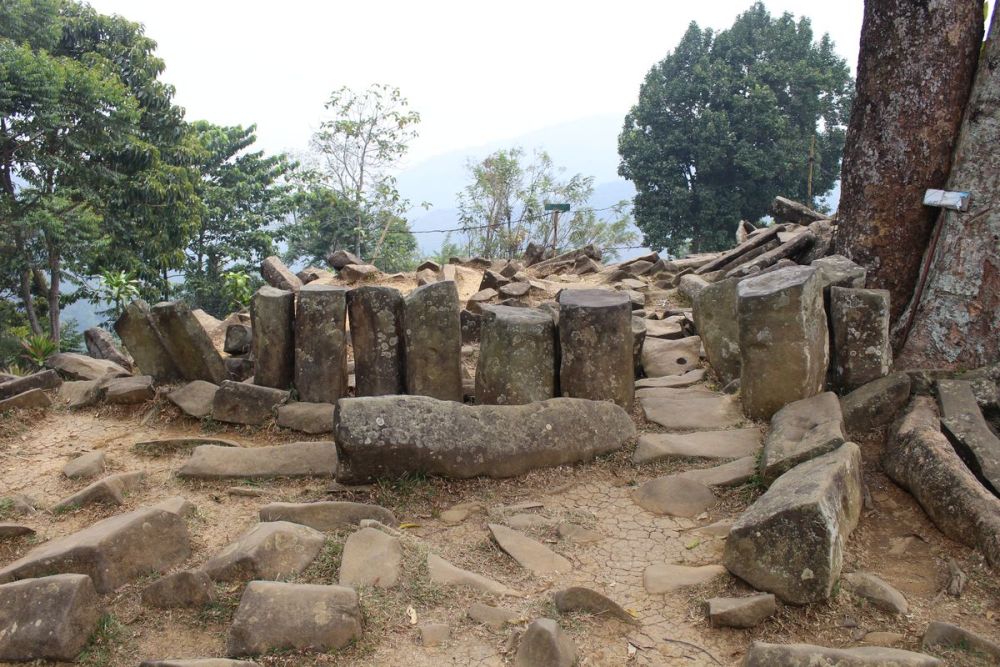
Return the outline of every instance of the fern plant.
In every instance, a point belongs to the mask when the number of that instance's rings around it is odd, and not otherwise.
[[[37,335],[33,334],[21,339],[20,344],[24,351],[21,356],[36,369],[41,368],[44,364],[46,359],[60,350],[58,344],[49,337],[45,335]]]

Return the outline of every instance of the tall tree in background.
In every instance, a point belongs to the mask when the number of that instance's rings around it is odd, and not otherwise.
[[[947,188],[971,192],[971,206],[968,212],[941,211],[929,250],[926,283],[919,282],[910,307],[913,320],[899,362],[904,367],[976,367],[1000,361],[1000,149],[1000,1],[994,7],[989,35],[979,60],[978,69],[963,120]],[[909,317],[904,317],[903,334],[909,324]]]
[[[856,102],[851,116],[843,162],[842,191],[838,214],[837,250],[868,269],[868,286],[890,290],[892,315],[895,320],[911,299],[937,210],[922,205],[925,189],[946,186],[954,147],[982,44],[983,8],[981,0],[930,3],[917,0],[866,0],[859,58]]]
[[[467,166],[471,182],[457,194],[460,221],[467,239],[468,253],[488,257],[504,256],[510,258],[520,255],[529,241],[554,246],[559,250],[593,243],[606,248],[632,243],[635,239],[630,229],[631,217],[626,213],[627,201],[609,209],[610,213],[602,218],[587,205],[593,193],[593,178],[577,174],[563,180],[550,157],[545,151],[536,151],[529,162],[522,147],[497,150],[479,162],[470,161]],[[546,202],[570,204],[571,208],[569,215],[561,219],[554,241],[551,215],[543,210]]]
[[[408,109],[408,103],[398,88],[382,84],[375,84],[360,93],[345,86],[333,92],[325,106],[330,117],[322,123],[310,142],[319,159],[320,185],[331,190],[354,207],[354,246],[356,254],[363,256],[362,247],[370,237],[376,237],[373,253],[379,253],[390,226],[409,209],[409,203],[400,197],[391,171],[407,153],[409,143],[417,136],[416,127],[420,120],[419,113]]]
[[[838,177],[845,125],[852,98],[851,76],[846,62],[835,54],[833,43],[826,34],[816,43],[807,17],[796,21],[789,13],[773,19],[760,1],[738,17],[732,27],[717,34],[692,22],[676,49],[651,69],[640,89],[639,100],[626,117],[619,140],[620,174],[636,184],[635,217],[647,246],[677,249],[690,240],[695,251],[727,248],[739,219],[760,220],[777,194],[812,204],[832,188]],[[813,161],[810,184],[810,155]]]

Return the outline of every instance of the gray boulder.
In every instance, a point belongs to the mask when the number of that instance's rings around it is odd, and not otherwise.
[[[334,270],[339,271],[348,265],[359,265],[364,264],[363,260],[355,254],[343,249],[332,250],[327,256],[326,259],[328,263]]]
[[[930,622],[922,638],[921,647],[925,649],[941,648],[953,650],[957,649],[975,654],[993,662],[993,664],[1000,664],[1000,643],[994,640],[983,637],[953,624],[937,621]]]
[[[276,422],[278,426],[312,434],[330,433],[334,427],[335,405],[328,403],[317,403],[295,402],[279,406],[277,410],[277,418]]]
[[[607,290],[587,289],[565,289],[559,293],[559,322],[560,362],[559,381],[562,396],[602,401],[610,400],[627,410],[631,409],[634,396],[634,368],[631,305],[627,294]]]
[[[400,539],[373,528],[365,527],[351,534],[345,541],[339,573],[339,583],[344,586],[358,587],[363,586],[372,586],[382,588],[391,588],[397,585],[401,576],[403,552]]]
[[[106,454],[102,451],[91,451],[74,458],[63,467],[63,474],[70,479],[85,479],[93,477],[104,472],[106,465]]]
[[[298,291],[303,285],[302,281],[293,273],[287,267],[277,256],[269,256],[262,262],[261,269],[261,273],[266,282],[271,286],[281,290],[293,291]]]
[[[281,521],[259,523],[216,555],[209,559],[201,569],[214,581],[276,580],[299,574],[319,555],[325,541],[324,535],[317,530],[298,524]]]
[[[167,398],[186,414],[199,419],[210,416],[212,412],[214,400],[219,387],[215,384],[201,380],[196,380],[180,387],[169,393]]]
[[[52,509],[57,512],[98,503],[113,505],[123,505],[125,495],[139,486],[144,477],[144,472],[132,472],[111,475],[95,482],[59,502]]]
[[[279,289],[271,286],[262,286],[254,295],[251,301],[250,310],[253,333],[253,352],[255,363],[254,384],[286,391],[292,384],[294,372],[295,352],[295,333],[294,329],[295,309],[295,295],[293,291]]]
[[[461,333],[457,287],[454,281],[442,281],[419,287],[404,298],[404,351],[406,389],[408,394],[429,396],[436,399],[461,402],[463,397],[461,366]]]
[[[801,464],[782,475],[733,525],[726,540],[723,563],[729,571],[759,590],[773,593],[787,603],[806,604],[829,598],[839,578],[843,562],[844,543],[858,523],[862,502],[861,461],[860,449],[853,443],[846,443],[838,449]]]
[[[158,579],[144,589],[141,594],[142,604],[148,607],[169,608],[201,607],[215,601],[215,589],[211,578],[203,571],[183,570]]]
[[[712,598],[706,601],[709,620],[712,625],[718,627],[751,628],[758,625],[776,612],[776,603],[774,594],[763,593],[744,597],[730,598]]]
[[[95,358],[111,361],[124,368],[131,370],[132,365],[130,360],[118,348],[113,338],[109,332],[99,327],[93,327],[84,331],[84,341],[89,355]]]
[[[558,375],[558,356],[556,350],[556,327],[549,313],[531,309],[502,306],[489,306],[484,308],[481,323],[481,345],[475,379],[477,404],[516,405],[546,400],[556,395]]]
[[[226,331],[224,342],[224,352],[235,355],[244,355],[251,351],[253,336],[252,328],[248,325],[240,322],[236,322],[228,325]]]
[[[106,377],[126,377],[131,375],[130,371],[114,362],[102,359],[97,359],[81,354],[69,352],[61,352],[52,355],[45,360],[45,367],[58,371],[62,376],[71,380],[100,380]]]
[[[51,400],[42,389],[31,389],[7,399],[0,400],[0,413],[15,409],[35,409],[46,408],[51,405]]]
[[[839,399],[833,392],[826,392],[815,396],[790,403],[775,413],[771,420],[771,425],[764,442],[763,454],[760,464],[760,474],[765,484],[770,484],[786,471],[806,461],[838,448],[845,442],[843,431],[843,418]]]
[[[278,406],[283,405],[288,399],[290,395],[288,391],[258,385],[226,380],[220,386],[213,397],[212,416],[216,421],[249,425],[261,425],[272,419]]]
[[[134,404],[146,402],[156,397],[156,391],[152,376],[145,375],[122,378],[116,378],[107,382],[104,397],[106,402],[114,404]]]
[[[335,437],[340,455],[339,481],[347,483],[361,482],[383,477],[396,478],[415,472],[461,479],[478,476],[510,477],[535,469],[582,461],[619,449],[635,434],[634,424],[625,411],[611,403],[562,398],[518,406],[470,406],[418,396],[395,396],[343,399],[340,403]]]
[[[584,612],[603,617],[609,617],[632,624],[637,624],[637,620],[622,607],[606,596],[596,591],[583,587],[576,586],[558,591],[553,594],[553,602],[560,613]]]
[[[865,600],[880,610],[895,614],[905,614],[908,609],[907,601],[900,592],[876,575],[864,572],[856,572],[842,575],[842,586],[856,596]]]
[[[100,601],[90,578],[80,574],[58,574],[0,585],[0,661],[19,662],[23,661],[50,660],[60,662],[74,662],[96,628],[101,615]]]
[[[204,479],[298,477],[311,476],[326,477],[333,476],[337,469],[337,451],[333,442],[321,441],[317,442],[300,442],[282,445],[249,448],[203,445],[195,448],[191,457],[176,474],[180,477]]]

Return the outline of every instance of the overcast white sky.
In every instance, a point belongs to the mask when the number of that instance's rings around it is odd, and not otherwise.
[[[613,2],[510,0],[504,2],[415,0],[363,0],[356,2],[310,0],[90,0],[101,13],[117,13],[145,25],[167,67],[164,78],[177,87],[176,101],[187,109],[189,119],[205,119],[218,124],[258,124],[259,145],[269,152],[304,149],[331,91],[345,84],[360,89],[375,81],[397,85],[422,117],[419,139],[411,145],[410,164],[444,152],[501,140],[562,122],[605,113],[625,114],[637,97],[639,85],[649,68],[675,46],[690,21],[722,30],[751,5],[751,0],[620,0]],[[827,31],[853,69],[858,51],[863,1],[821,2],[802,0],[768,0],[765,4],[773,15],[786,11],[811,17],[816,38]]]

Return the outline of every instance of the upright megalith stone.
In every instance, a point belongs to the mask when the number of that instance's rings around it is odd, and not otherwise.
[[[830,309],[832,337],[830,361],[835,383],[843,390],[849,391],[887,375],[891,369],[893,358],[890,340],[890,307],[888,290],[847,288],[833,286],[830,290]]]
[[[154,326],[149,306],[144,300],[135,300],[126,306],[114,325],[116,332],[141,373],[153,376],[156,381],[165,383],[175,381],[181,377],[181,373],[167,349],[159,331]]]
[[[828,333],[821,286],[815,267],[793,266],[743,280],[737,287],[737,305],[741,363],[741,396],[745,413],[751,418],[761,420],[768,419],[787,403],[819,394],[823,387],[828,363]]]
[[[737,286],[740,278],[729,278],[709,285],[696,294],[693,300],[693,313],[695,324],[709,361],[723,386],[740,377],[740,360],[739,331],[737,313]]]
[[[294,321],[295,317],[295,294],[291,291],[278,289],[270,286],[263,286],[253,296],[250,309],[253,334],[253,353],[255,361],[254,381],[257,385],[279,389],[288,389],[292,384],[294,373],[295,347]]]
[[[191,381],[202,380],[218,384],[227,379],[228,374],[222,358],[205,329],[185,301],[171,301],[157,303],[150,311],[150,317],[154,326],[159,332],[165,348],[184,379]],[[141,361],[136,357],[143,374],[156,375],[142,368]]]
[[[347,305],[349,313],[351,338],[354,353],[356,389],[357,396],[375,396],[401,394],[405,392],[403,318],[403,298],[396,288],[377,286],[364,286],[352,289],[347,294]]]
[[[631,409],[634,396],[634,376],[633,339],[630,298],[626,293],[596,289],[565,289],[559,293],[560,386],[561,396],[596,400],[610,400],[627,410]]]
[[[461,347],[460,306],[455,281],[443,281],[424,285],[411,292],[404,300],[405,383],[407,394],[428,396],[442,400],[463,401],[461,366]]]
[[[777,479],[766,492],[732,526],[726,540],[723,563],[729,571],[759,590],[773,593],[789,604],[807,604],[829,598],[840,576],[846,539],[858,523],[862,503],[861,450],[855,443],[846,443],[836,450],[796,466]]]
[[[305,286],[298,292],[298,305],[295,316],[295,376],[294,384],[301,401],[316,403],[334,403],[347,393],[346,350],[346,290],[335,286],[310,284]]]
[[[549,399],[556,395],[558,370],[557,363],[555,323],[549,313],[533,309],[504,306],[486,306],[481,325],[481,347],[476,373],[476,399],[478,404],[522,404]]]

